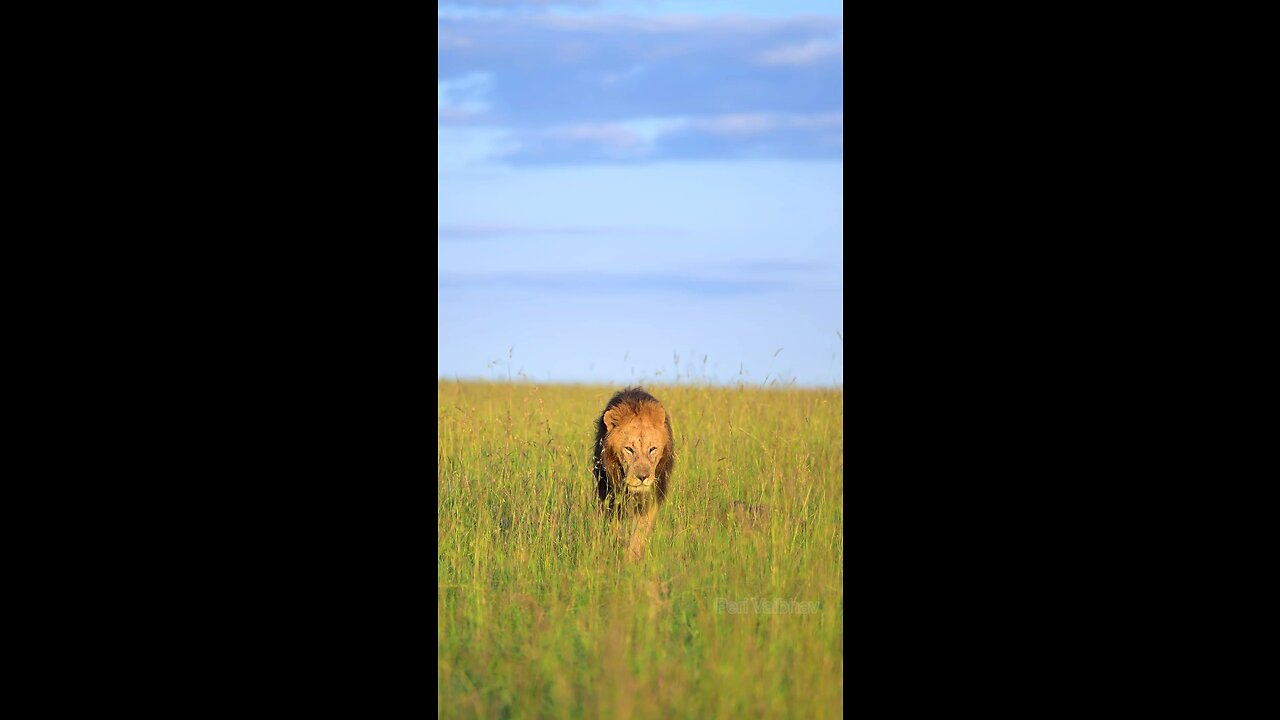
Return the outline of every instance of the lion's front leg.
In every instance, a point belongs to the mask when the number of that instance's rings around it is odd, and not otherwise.
[[[629,553],[631,560],[639,559],[642,555],[654,528],[658,506],[658,502],[651,502],[637,519],[635,530],[630,540]]]

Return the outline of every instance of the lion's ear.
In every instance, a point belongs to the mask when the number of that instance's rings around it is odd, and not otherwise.
[[[617,408],[613,408],[606,411],[603,416],[603,420],[607,431],[611,431],[617,427],[621,420],[620,413]]]

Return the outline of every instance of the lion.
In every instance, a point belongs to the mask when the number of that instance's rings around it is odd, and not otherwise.
[[[652,532],[659,506],[665,501],[675,460],[674,442],[670,417],[660,401],[639,387],[623,389],[613,396],[596,422],[596,437],[593,459],[593,468],[601,509],[613,515],[616,531],[620,520],[634,521],[636,527],[629,543],[630,556],[634,559],[641,555]]]

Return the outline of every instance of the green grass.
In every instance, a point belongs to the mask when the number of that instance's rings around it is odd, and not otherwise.
[[[441,382],[438,387],[438,715],[442,717],[660,718],[839,717],[843,710],[843,391],[646,385],[672,416],[678,458],[670,492],[643,560],[630,562],[597,509],[590,463],[595,420],[612,393],[621,388]],[[768,517],[754,526],[741,522],[731,510],[733,501],[769,506]]]

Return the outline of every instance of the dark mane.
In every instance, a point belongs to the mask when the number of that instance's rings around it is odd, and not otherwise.
[[[660,401],[639,387],[628,387],[614,394],[596,420],[596,433],[592,466],[597,485],[598,499],[605,507],[614,491],[605,466],[608,459],[604,457],[607,431],[604,420],[605,413],[618,406],[625,406],[637,413],[641,405],[650,403],[663,408],[666,417],[664,423],[667,436],[667,449],[655,470],[657,501],[662,504],[668,490],[668,480],[674,467],[674,440],[671,428],[670,415]]]

